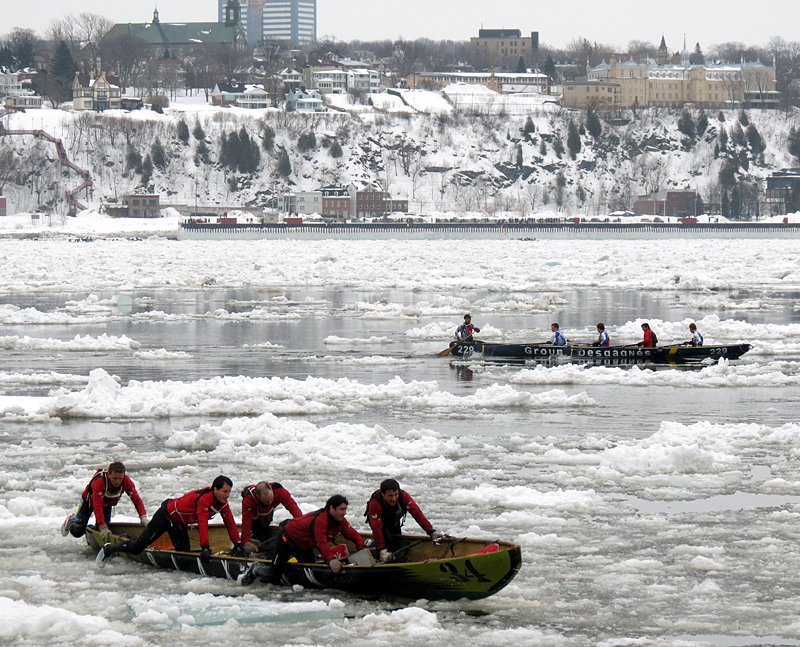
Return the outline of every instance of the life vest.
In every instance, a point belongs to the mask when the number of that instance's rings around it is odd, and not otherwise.
[[[404,499],[404,494],[402,490],[399,490],[398,503],[391,509],[385,502],[380,489],[377,489],[371,496],[367,504],[364,516],[369,523],[369,509],[371,501],[378,500],[381,507],[383,524],[385,528],[401,528],[408,512]]]
[[[123,480],[118,488],[116,488],[109,482],[107,470],[100,470],[91,478],[88,488],[88,500],[91,501],[96,482],[102,479],[103,483],[103,495],[105,499],[119,499],[123,493],[124,478]]]

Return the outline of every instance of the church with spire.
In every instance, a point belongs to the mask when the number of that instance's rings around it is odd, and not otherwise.
[[[247,43],[246,34],[241,21],[241,6],[237,0],[228,0],[223,18],[218,22],[181,22],[169,23],[161,22],[158,8],[154,9],[152,21],[148,23],[116,23],[106,35],[104,39],[111,39],[122,36],[132,36],[142,39],[160,54],[166,53],[170,56],[175,56],[186,50],[195,48],[202,44],[213,44],[228,45],[238,49],[244,48]]]

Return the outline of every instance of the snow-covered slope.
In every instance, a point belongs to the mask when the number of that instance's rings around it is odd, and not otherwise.
[[[85,202],[94,207],[140,187],[142,176],[127,167],[130,152],[146,157],[157,139],[167,153],[164,168],[156,167],[146,187],[161,194],[164,204],[266,205],[276,194],[288,190],[311,190],[330,183],[372,182],[388,189],[394,197],[409,199],[412,212],[437,215],[498,214],[515,217],[559,212],[568,215],[602,215],[631,204],[636,195],[664,188],[697,188],[705,201],[719,201],[719,170],[726,156],[737,159],[739,177],[754,181],[795,163],[787,150],[787,133],[799,121],[796,113],[748,111],[747,116],[767,145],[762,155],[734,142],[739,112],[707,112],[708,126],[702,136],[690,142],[678,129],[679,111],[655,110],[624,113],[625,118],[602,123],[603,133],[596,139],[583,128],[587,114],[531,101],[528,115],[508,114],[502,100],[471,105],[455,87],[448,94],[413,90],[371,96],[365,103],[352,103],[348,97],[335,97],[329,113],[309,115],[279,111],[214,108],[193,98],[180,98],[161,115],[151,111],[94,113],[44,110],[11,115],[3,120],[10,130],[41,129],[63,140],[71,160],[91,171],[96,186]],[[7,195],[9,213],[43,211],[64,213],[63,192],[79,183],[77,175],[59,166],[53,144],[30,135],[0,137],[0,159],[14,160],[0,175],[0,194]],[[261,152],[258,170],[250,175],[228,170],[219,163],[221,137],[244,128]],[[178,122],[184,120],[191,134],[199,124],[208,154],[203,160],[202,143],[192,134],[186,143],[178,139]],[[567,137],[570,120],[581,129],[581,148],[571,160]],[[317,144],[301,153],[298,138],[313,133]],[[282,150],[287,153],[292,171],[287,176],[278,172]],[[727,147],[716,156],[723,127],[728,135]],[[531,134],[522,133],[529,115],[535,129]],[[565,151],[559,156],[557,140]]]

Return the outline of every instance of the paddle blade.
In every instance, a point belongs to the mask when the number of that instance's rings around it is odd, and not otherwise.
[[[452,347],[448,347],[448,348],[436,354],[439,356],[445,356],[450,354],[452,349]]]

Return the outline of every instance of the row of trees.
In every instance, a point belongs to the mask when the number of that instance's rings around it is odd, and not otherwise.
[[[164,84],[176,86],[182,83],[188,88],[210,89],[215,81],[232,79],[249,80],[246,75],[253,74],[274,85],[274,73],[283,67],[301,67],[318,63],[330,52],[367,61],[379,61],[386,72],[399,80],[416,71],[483,70],[495,67],[516,70],[535,68],[551,75],[555,81],[569,80],[612,56],[657,57],[658,51],[654,42],[632,39],[625,48],[577,37],[561,49],[543,44],[529,57],[500,57],[471,46],[469,41],[418,39],[414,40],[342,41],[327,36],[299,50],[289,48],[288,43],[269,41],[255,44],[243,51],[217,44],[201,44],[175,53],[163,48],[154,49],[148,43],[131,36],[106,37],[113,24],[108,18],[90,13],[82,13],[53,20],[42,41],[32,30],[15,29],[0,38],[0,65],[14,69],[52,66],[58,44],[65,43],[78,69],[86,73],[98,69],[112,70],[118,74],[123,85],[146,85],[151,91]],[[705,54],[697,42],[689,59],[700,64],[706,60],[755,61],[776,65],[780,92],[787,89],[795,70],[800,68],[800,42],[775,37],[762,47],[736,42],[727,42],[711,46]],[[180,78],[166,79],[162,70],[147,64],[150,60],[180,58],[184,72]],[[46,43],[54,44],[51,50]]]

